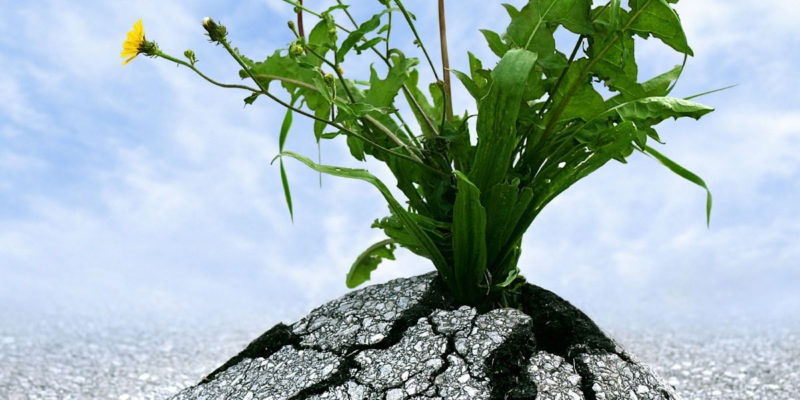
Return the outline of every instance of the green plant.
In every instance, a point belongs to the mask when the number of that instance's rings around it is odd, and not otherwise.
[[[504,34],[482,30],[491,51],[500,59],[493,68],[469,53],[469,71],[451,71],[477,103],[477,115],[453,114],[444,19],[444,0],[439,0],[442,71],[436,68],[414,25],[415,18],[400,0],[380,1],[380,10],[365,22],[356,22],[348,6],[340,2],[326,10],[316,13],[298,1],[284,0],[298,11],[298,21],[288,23],[294,38],[288,48],[275,51],[263,61],[253,61],[231,46],[226,27],[206,17],[203,23],[211,42],[221,45],[241,66],[240,78],[251,82],[247,85],[217,83],[197,69],[193,51],[186,51],[184,60],[167,55],[145,37],[140,21],[128,38],[123,59],[140,53],[169,60],[189,68],[217,86],[248,90],[247,105],[264,95],[287,109],[279,135],[279,166],[290,215],[292,202],[283,159],[293,158],[321,173],[366,181],[378,189],[388,203],[390,215],[373,223],[389,237],[369,247],[355,262],[346,278],[349,288],[365,282],[382,259],[392,259],[397,245],[431,260],[447,288],[460,302],[485,308],[513,305],[523,280],[517,267],[523,235],[545,206],[568,187],[612,160],[623,162],[635,151],[650,155],[672,171],[707,190],[707,219],[711,208],[711,195],[703,181],[653,148],[651,142],[661,142],[654,126],[668,118],[700,117],[713,109],[686,99],[668,97],[682,71],[683,64],[646,81],[639,81],[635,55],[635,37],[655,37],[682,55],[693,55],[672,5],[678,0],[629,0],[626,6],[615,0],[594,7],[591,0],[530,0],[520,9],[505,3],[510,22]],[[314,120],[313,133],[317,141],[344,138],[353,157],[364,161],[368,156],[385,163],[396,178],[407,204],[396,199],[384,183],[365,170],[323,165],[283,148],[296,113]],[[409,28],[435,80],[424,92],[419,83],[418,60],[391,46],[390,38],[398,19]],[[381,77],[373,66],[367,80],[350,79],[341,68],[347,58],[370,56],[385,68],[385,77]],[[556,48],[555,36],[560,27],[578,37],[568,52]],[[307,35],[303,30],[303,13],[319,20]],[[411,126],[399,108],[408,109],[417,127]],[[285,91],[284,97],[275,96],[275,83]],[[345,28],[334,16],[346,19],[353,28]],[[475,138],[470,136],[470,124],[474,125]]]

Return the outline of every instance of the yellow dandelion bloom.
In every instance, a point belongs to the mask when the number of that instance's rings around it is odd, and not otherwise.
[[[144,30],[142,21],[140,18],[133,26],[132,30],[127,33],[127,37],[123,44],[123,49],[121,53],[121,58],[127,58],[123,61],[123,65],[125,65],[135,58],[139,54],[141,53],[145,42]]]

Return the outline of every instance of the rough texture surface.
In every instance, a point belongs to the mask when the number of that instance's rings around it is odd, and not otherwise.
[[[531,285],[524,287],[522,310],[500,309],[481,314],[471,307],[456,308],[446,295],[434,273],[395,281],[356,291],[319,307],[291,326],[277,324],[197,385],[186,389],[174,396],[173,400],[230,398],[245,399],[388,399],[540,399],[563,400],[644,399],[677,400],[675,392],[648,368],[636,361],[603,333],[587,316],[553,293]]]

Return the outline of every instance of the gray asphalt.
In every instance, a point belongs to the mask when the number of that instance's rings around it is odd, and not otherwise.
[[[241,349],[250,341],[278,321],[264,321],[201,323],[157,322],[149,321],[51,317],[0,321],[0,399],[16,400],[29,399],[163,399],[196,382]],[[738,327],[732,329],[694,330],[643,329],[617,328],[608,331],[630,352],[648,364],[670,383],[685,400],[737,399],[772,400],[800,400],[800,330],[788,327]]]

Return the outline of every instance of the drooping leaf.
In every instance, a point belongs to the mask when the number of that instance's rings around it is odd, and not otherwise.
[[[290,218],[293,222],[293,206],[291,193],[287,175],[285,169],[284,164],[281,159],[279,163],[280,171],[281,181],[285,199],[288,209],[290,216]]]
[[[395,248],[395,241],[392,239],[387,239],[374,244],[368,248],[357,257],[347,274],[346,279],[346,284],[348,288],[354,288],[369,280],[371,276],[371,272],[375,270],[384,259],[395,260],[394,252]]]
[[[710,225],[710,218],[713,200],[712,195],[704,180],[692,172],[678,164],[651,147],[647,146],[645,148],[645,154],[652,156],[671,171],[706,190],[707,197],[706,204],[706,213],[707,225]]]
[[[292,198],[289,183],[282,158],[279,162],[281,181],[285,199],[292,222],[293,220],[293,211]],[[293,111],[291,109],[287,109],[286,113],[283,119],[279,135],[279,151],[283,151],[284,145],[292,124]],[[294,100],[290,103],[294,105]]]
[[[376,177],[364,169],[355,169],[322,165],[296,153],[288,151],[283,151],[280,156],[287,156],[297,160],[314,170],[328,175],[361,180],[369,183],[379,190],[388,204],[390,211],[402,224],[404,229],[408,231],[416,241],[415,245],[423,248],[428,255],[444,281],[449,285],[452,281],[453,274],[449,265],[439,249],[434,243],[431,238],[420,226],[402,204],[397,201],[389,189]]]

